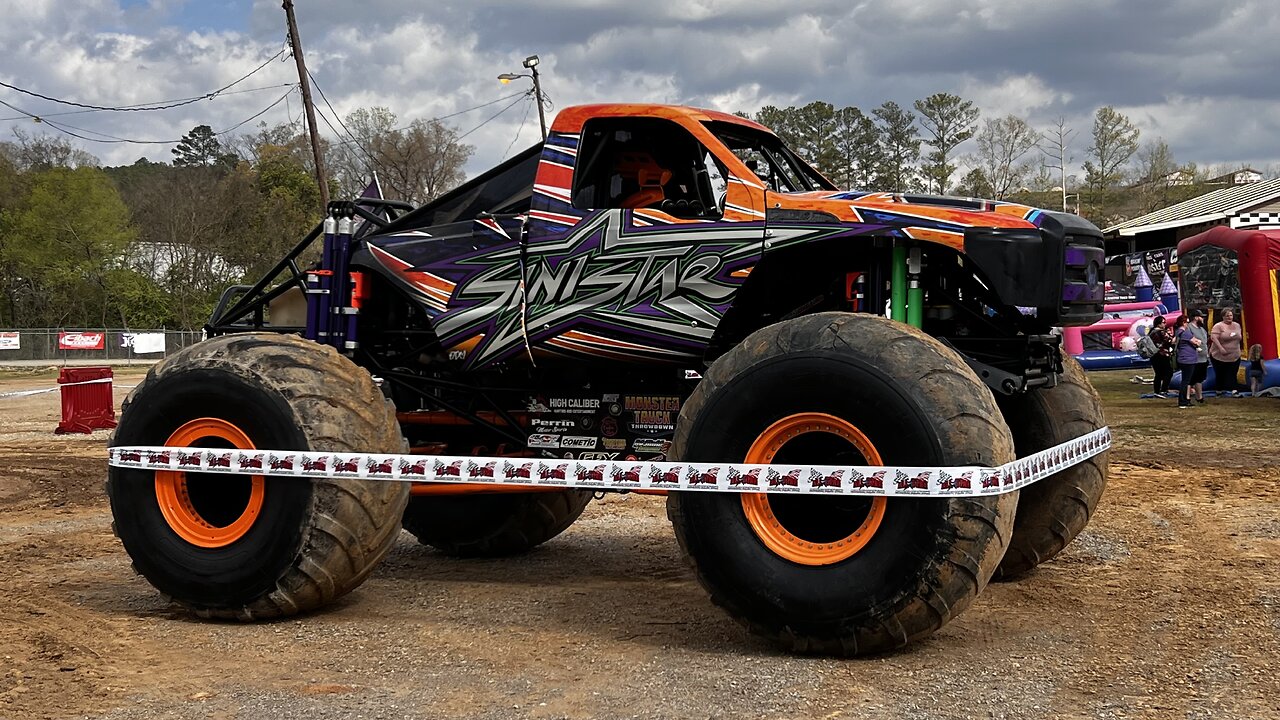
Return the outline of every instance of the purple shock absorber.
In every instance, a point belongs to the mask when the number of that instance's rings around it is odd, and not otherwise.
[[[323,343],[329,343],[329,300],[331,289],[334,237],[337,227],[336,218],[329,217],[324,220],[324,230],[320,268],[308,274],[308,319],[307,338]]]
[[[350,284],[348,276],[350,251],[353,222],[349,216],[342,216],[337,221],[337,232],[334,239],[334,260],[330,299],[330,334],[329,343],[340,351],[344,350],[344,345],[347,326],[345,315],[350,304]]]

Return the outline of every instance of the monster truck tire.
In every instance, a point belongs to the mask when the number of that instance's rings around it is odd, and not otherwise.
[[[403,517],[403,527],[423,543],[455,557],[500,557],[525,552],[555,537],[569,527],[581,514],[592,497],[591,491],[569,491],[559,492],[482,494],[451,497],[415,497],[411,499]]]
[[[1103,453],[1021,490],[1010,546],[998,568],[995,580],[1011,579],[1056,556],[1086,527],[1104,491],[1108,465],[1107,453]],[[1055,387],[997,399],[1010,427],[1019,457],[1030,454],[1104,427],[1105,420],[1100,398],[1077,361],[1066,357],[1063,376]]]
[[[285,616],[317,608],[359,586],[396,538],[409,489],[406,483],[157,472],[112,467],[106,484],[116,531],[138,571],[160,591],[199,616],[248,620]],[[224,335],[184,349],[157,365],[125,401],[113,445],[182,445],[328,451],[401,452],[402,441],[393,410],[367,373],[331,348],[290,336],[264,333]]]
[[[667,508],[679,543],[713,601],[753,632],[795,651],[845,655],[873,653],[896,648],[935,631],[971,603],[995,571],[1008,543],[1017,501],[1017,493],[980,498],[854,498],[672,493]],[[1013,441],[991,394],[956,353],[916,329],[871,315],[821,312],[760,329],[714,363],[682,409],[671,455],[683,461],[771,461],[774,455],[758,455],[761,440],[800,417],[797,439],[809,443],[794,449],[771,447],[778,461],[879,465],[999,465],[1014,459]],[[786,530],[781,540],[757,520],[758,500],[766,502],[770,516]],[[836,532],[821,536],[821,522],[829,522]],[[806,433],[804,422],[826,429]]]

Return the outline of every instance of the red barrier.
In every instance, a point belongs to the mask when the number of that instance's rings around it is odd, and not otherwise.
[[[109,367],[63,367],[57,381],[61,386],[62,419],[54,432],[60,434],[75,432],[90,433],[95,429],[108,429],[116,427],[112,386],[113,370]]]

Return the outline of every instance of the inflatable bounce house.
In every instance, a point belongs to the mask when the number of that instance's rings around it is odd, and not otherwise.
[[[1091,326],[1063,328],[1063,349],[1077,359],[1086,370],[1120,369],[1149,366],[1150,361],[1141,357],[1137,351],[1137,340],[1148,331],[1156,314],[1164,315],[1170,323],[1178,317],[1179,303],[1178,291],[1170,276],[1166,273],[1160,286],[1156,288],[1145,268],[1139,267],[1134,285],[1135,301],[1105,304],[1103,319]],[[1155,294],[1158,288],[1159,294],[1158,301]]]
[[[1186,310],[1196,309],[1205,312],[1207,329],[1219,320],[1222,310],[1237,309],[1245,337],[1245,353],[1254,344],[1261,345],[1265,372],[1262,388],[1280,388],[1280,291],[1280,228],[1257,230],[1238,230],[1222,225],[1180,241],[1177,248],[1182,307]],[[1247,363],[1242,360],[1237,379],[1238,385],[1247,389]],[[1211,367],[1203,387],[1208,391],[1217,388],[1214,373]],[[1173,386],[1178,387],[1181,379],[1179,373],[1174,376]]]

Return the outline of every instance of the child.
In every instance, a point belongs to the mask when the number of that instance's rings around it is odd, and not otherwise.
[[[1258,397],[1260,392],[1264,374],[1264,370],[1262,360],[1262,346],[1259,344],[1255,344],[1250,347],[1248,352],[1250,389],[1253,396]]]

